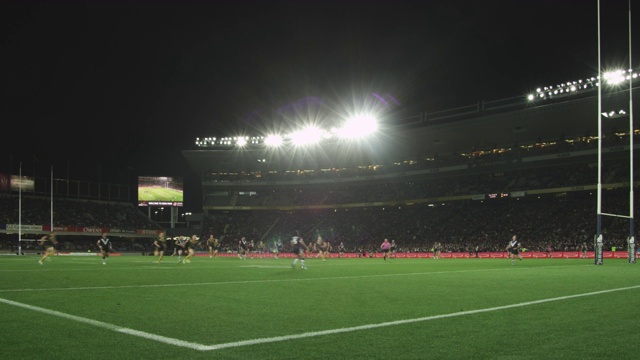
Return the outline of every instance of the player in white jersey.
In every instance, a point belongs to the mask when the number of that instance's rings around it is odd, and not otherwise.
[[[189,238],[184,236],[177,236],[179,237],[174,237],[175,241],[175,246],[177,250],[178,257],[178,261],[176,262],[180,263],[183,262],[182,256],[187,253],[187,243],[189,240]]]

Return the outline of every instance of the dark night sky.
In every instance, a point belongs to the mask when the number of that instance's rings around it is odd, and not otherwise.
[[[273,111],[307,97],[318,97],[331,104],[355,103],[373,92],[393,95],[400,103],[395,110],[398,114],[411,115],[472,104],[480,100],[495,100],[526,94],[538,87],[597,75],[597,1],[542,0],[538,1],[247,1],[199,2],[3,2],[0,6],[2,79],[0,83],[2,129],[0,171],[18,173],[18,164],[45,177],[51,166],[79,180],[125,183],[140,175],[191,176],[180,151],[191,147],[196,136],[229,135],[243,130],[254,131],[274,125]],[[601,1],[601,26],[603,67],[628,66],[628,2],[619,0]]]

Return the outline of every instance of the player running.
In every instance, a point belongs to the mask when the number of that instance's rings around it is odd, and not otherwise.
[[[293,248],[292,251],[296,256],[292,264],[292,268],[296,269],[295,268],[298,261],[300,261],[302,270],[306,270],[307,268],[305,264],[305,255],[306,251],[310,251],[308,247],[305,243],[302,237],[300,237],[299,232],[295,231],[294,235],[291,239],[291,244]]]
[[[112,246],[110,240],[107,236],[107,232],[103,233],[101,238],[97,240],[97,245],[99,248],[101,252],[102,258],[102,264],[106,266],[106,258],[108,258],[111,251],[113,251]]]
[[[508,254],[512,264],[513,266],[515,263],[515,257],[522,261],[522,258],[519,253],[520,248],[521,250],[521,245],[519,241],[517,240],[517,236],[513,235],[511,240],[507,246],[506,250],[508,251]]]

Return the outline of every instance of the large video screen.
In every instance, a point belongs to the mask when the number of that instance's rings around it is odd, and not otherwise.
[[[35,180],[33,177],[25,176],[11,175],[10,183],[10,187],[12,191],[20,192],[18,191],[27,192],[35,192]]]
[[[184,197],[183,196],[183,179],[178,177],[164,177],[138,176],[138,206],[174,206],[179,207],[183,206]]]

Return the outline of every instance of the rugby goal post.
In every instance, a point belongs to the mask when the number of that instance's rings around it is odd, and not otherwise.
[[[602,128],[603,115],[602,102],[602,88],[604,84],[604,80],[602,71],[601,56],[600,19],[600,0],[598,0],[597,5],[598,57],[598,145],[597,154],[598,158],[597,190],[597,227],[596,234],[594,238],[594,246],[595,252],[594,263],[597,265],[603,265],[603,255],[604,241],[602,231],[602,216],[625,218],[629,219],[629,236],[627,239],[627,245],[629,253],[628,259],[630,263],[635,263],[634,210],[634,150],[633,103],[633,88],[631,32],[631,4],[629,0],[628,13],[628,45],[629,71],[624,79],[628,80],[629,92],[629,111],[628,115],[629,121],[629,178],[628,182],[629,186],[629,214],[620,214],[606,213],[602,211],[602,141],[603,137]]]

